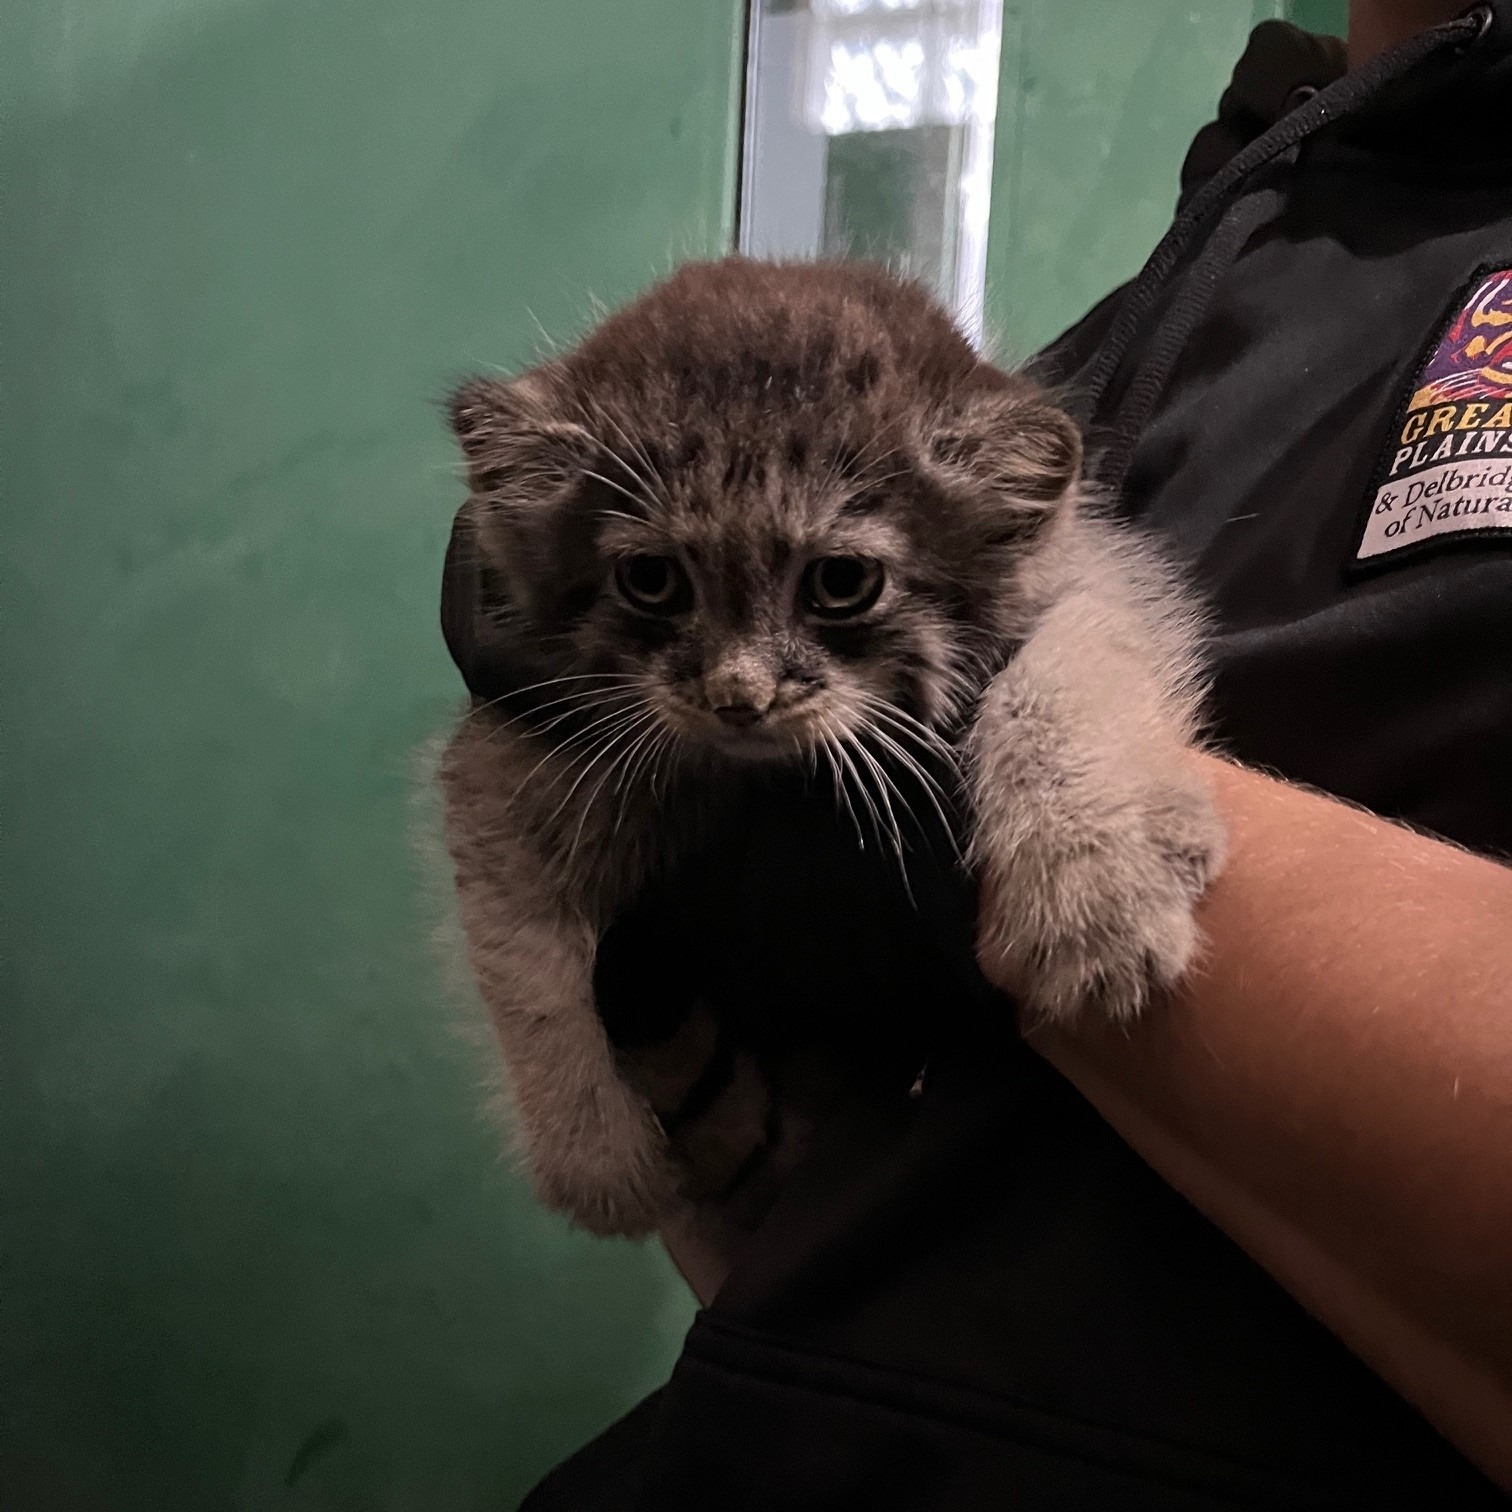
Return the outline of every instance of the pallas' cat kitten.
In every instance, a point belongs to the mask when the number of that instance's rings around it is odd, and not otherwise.
[[[1059,1019],[1085,1008],[1127,1019],[1183,974],[1197,946],[1192,906],[1218,865],[1223,836],[1202,778],[1188,759],[1197,698],[1189,616],[1164,575],[1127,536],[1092,515],[1080,497],[1081,446],[1076,426],[1033,381],[985,363],[922,289],[862,264],[771,265],[733,259],[688,266],[598,327],[577,347],[512,380],[470,380],[451,401],[471,488],[452,549],[466,551],[476,599],[449,616],[448,637],[475,695],[442,760],[446,819],[472,964],[502,1044],[523,1155],[541,1198],[597,1232],[640,1233],[657,1226],[698,1188],[645,1090],[626,1075],[594,1003],[595,954],[604,931],[654,877],[665,877],[750,784],[779,769],[813,773],[889,865],[906,855],[913,823],[961,801],[965,859],[981,885],[983,946],[1009,965],[1026,1012]]]

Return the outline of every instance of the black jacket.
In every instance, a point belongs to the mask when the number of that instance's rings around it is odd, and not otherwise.
[[[1191,569],[1215,608],[1216,732],[1227,751],[1488,853],[1512,853],[1512,167],[1512,0],[1500,0],[1476,22],[1441,30],[1376,69],[1344,78],[1339,50],[1274,22],[1257,29],[1219,113],[1188,155],[1177,226],[1149,267],[1046,354],[1044,366],[1083,407],[1106,478]],[[1480,1508],[1505,1504],[1493,1487],[1228,1240],[1152,1174],[1054,1072],[1013,1042],[988,1046],[967,1031],[933,1051],[927,1096],[861,1096],[828,1124],[713,1305],[697,1318],[669,1385],[547,1479],[525,1504],[530,1512],[559,1508],[876,1509]]]

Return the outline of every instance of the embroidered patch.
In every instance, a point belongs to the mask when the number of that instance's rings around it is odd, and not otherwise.
[[[1378,565],[1431,545],[1468,538],[1486,540],[1512,538],[1512,266],[1480,270],[1459,296],[1415,374],[1412,388],[1396,419],[1391,444],[1378,467],[1354,556],[1354,566]]]

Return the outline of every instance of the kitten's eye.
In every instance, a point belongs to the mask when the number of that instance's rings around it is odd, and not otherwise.
[[[636,607],[648,612],[663,614],[675,613],[686,607],[690,588],[682,568],[674,557],[650,554],[635,554],[620,559],[615,566],[616,583],[624,597]]]
[[[807,567],[803,580],[802,593],[808,608],[818,615],[828,618],[845,618],[863,613],[876,603],[883,585],[883,571],[880,563],[873,560],[850,556],[830,556],[817,559]]]

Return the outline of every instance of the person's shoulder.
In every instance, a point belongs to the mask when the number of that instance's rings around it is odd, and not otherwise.
[[[1344,44],[1338,37],[1312,34],[1286,21],[1268,20],[1255,27],[1219,101],[1215,119],[1202,127],[1195,136],[1180,171],[1180,202],[1184,204],[1199,187],[1241,149],[1309,97],[1344,75],[1347,65]]]
[[[1335,37],[1312,34],[1288,22],[1268,20],[1255,27],[1219,101],[1215,119],[1202,127],[1193,139],[1180,170],[1177,209],[1229,159],[1307,97],[1341,77],[1347,68],[1343,41]],[[1127,282],[1114,289],[1039,352],[1028,366],[1034,377],[1053,389],[1069,384],[1096,352],[1115,319]]]

